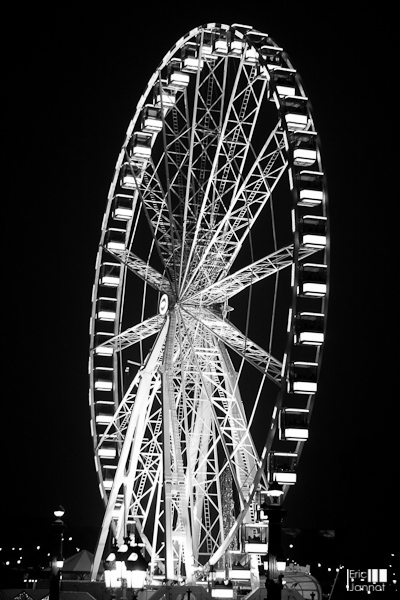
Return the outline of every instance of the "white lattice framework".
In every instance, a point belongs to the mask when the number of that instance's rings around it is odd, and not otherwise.
[[[319,363],[320,348],[293,348],[294,316],[299,309],[323,312],[324,298],[300,300],[297,293],[299,264],[303,261],[326,265],[324,249],[303,244],[299,224],[304,210],[299,206],[298,167],[294,158],[295,131],[284,114],[284,97],[275,78],[277,65],[292,76],[295,97],[307,100],[300,79],[285,53],[268,36],[245,27],[210,24],[194,30],[177,42],[156,70],[138,104],[116,165],[103,222],[96,268],[91,324],[90,383],[91,423],[96,467],[105,510],[93,571],[95,577],[110,531],[118,542],[133,528],[140,536],[151,558],[151,573],[195,583],[203,568],[216,563],[240,534],[240,525],[256,520],[256,491],[268,489],[267,454],[276,442],[277,416],[286,396],[290,357]],[[224,524],[220,477],[229,469],[235,505],[235,521],[229,533]],[[149,134],[143,118],[149,106],[159,110]],[[325,191],[322,201],[306,211],[326,218]],[[249,556],[253,588],[258,582],[257,557]],[[315,133],[309,103],[303,132]],[[307,169],[322,172],[317,140],[314,162]],[[121,217],[116,208],[121,197],[131,209]],[[147,133],[147,145],[140,145],[136,133]],[[302,405],[312,408],[313,396],[302,397]],[[104,270],[112,268],[115,279],[104,278]],[[131,176],[129,186],[122,176],[127,169]],[[290,447],[299,455],[302,442]],[[263,48],[273,49],[274,63]],[[181,75],[180,83],[174,83],[173,73]]]

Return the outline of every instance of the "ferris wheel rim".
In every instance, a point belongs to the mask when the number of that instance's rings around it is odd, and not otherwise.
[[[136,125],[149,95],[152,91],[160,75],[161,70],[165,68],[178,50],[182,48],[187,41],[191,39],[214,24],[208,24],[194,29],[178,41],[165,56],[158,68],[150,79],[145,92],[140,99],[134,116],[129,125],[125,141],[117,161],[114,177],[109,192],[107,209],[103,221],[103,225],[106,224],[110,217],[117,184],[121,168],[126,158],[128,145],[134,131]],[[167,279],[166,287],[162,291],[160,287],[160,293],[164,292],[164,297],[168,297],[170,305],[174,311],[174,305],[178,298],[172,287],[169,288],[168,295],[166,291],[168,284],[171,286],[171,279],[163,273],[162,277]],[[97,260],[96,271],[96,279],[93,291],[94,303],[98,297],[99,284],[98,283],[101,264],[101,257]],[[293,253],[293,261],[297,266],[298,260],[299,245],[295,241]],[[128,270],[126,257],[119,257],[121,268],[126,274]],[[258,472],[261,477],[265,467],[265,462],[268,458],[266,453],[259,468]],[[293,155],[290,143],[288,151],[290,158],[288,169],[293,166]],[[104,246],[106,231],[104,226],[102,233],[100,244],[102,249]],[[289,138],[287,124],[283,119],[283,128],[286,132],[286,138]],[[246,503],[250,503],[256,490],[253,489],[248,498]],[[288,365],[285,366],[286,371],[281,374],[282,382],[287,373]],[[320,166],[319,146],[319,142],[317,142],[318,161]],[[91,347],[95,348],[92,331],[91,338],[92,340]],[[144,284],[151,286],[150,278]],[[92,315],[92,320],[94,320],[95,308],[93,308]],[[228,30],[229,26],[222,26],[222,30]],[[116,304],[122,304],[121,296]],[[165,316],[167,309],[160,315]],[[146,264],[149,266],[149,259]],[[157,325],[160,327],[160,320]],[[243,38],[246,36],[241,34]],[[279,102],[279,95],[277,97]],[[116,409],[118,403],[116,402]]]

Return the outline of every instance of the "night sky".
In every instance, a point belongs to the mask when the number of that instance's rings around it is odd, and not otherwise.
[[[343,530],[348,540],[369,543],[385,540],[398,544],[399,525],[398,460],[398,294],[396,290],[398,239],[398,179],[390,165],[397,148],[391,130],[396,124],[395,74],[390,72],[393,41],[380,4],[371,9],[339,11],[336,3],[262,2],[235,10],[217,2],[192,4],[176,2],[157,10],[157,3],[118,3],[107,9],[57,9],[50,15],[33,10],[18,21],[5,59],[7,108],[2,115],[7,135],[5,146],[3,245],[9,277],[3,286],[5,341],[2,400],[1,470],[2,538],[22,528],[26,533],[36,521],[51,522],[53,508],[61,502],[66,510],[65,521],[72,526],[100,527],[103,512],[93,463],[89,421],[88,390],[88,333],[95,260],[108,189],[127,126],[146,83],[170,47],[192,27],[210,22],[250,24],[269,35],[286,50],[302,77],[322,141],[323,161],[328,180],[331,226],[331,287],[327,335],[320,381],[311,427],[311,433],[300,461],[297,484],[288,496],[286,526]]]

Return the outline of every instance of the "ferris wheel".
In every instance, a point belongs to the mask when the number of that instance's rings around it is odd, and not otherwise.
[[[103,220],[93,288],[89,362],[91,425],[95,463],[105,512],[92,572],[96,575],[109,533],[119,542],[134,528],[150,558],[150,581],[157,576],[194,584],[210,566],[231,565],[234,555],[248,568],[253,587],[257,584],[260,558],[266,547],[260,506],[277,490],[285,494],[296,481],[296,466],[308,434],[324,339],[327,291],[328,243],[327,199],[318,136],[302,80],[284,51],[266,34],[244,25],[207,24],[189,32],[175,44],[155,71],[139,101],[117,161]]]

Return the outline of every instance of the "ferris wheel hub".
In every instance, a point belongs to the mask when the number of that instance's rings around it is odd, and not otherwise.
[[[162,316],[166,314],[168,310],[169,306],[169,301],[168,296],[167,294],[163,294],[161,297],[159,304],[159,312]]]

